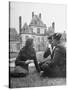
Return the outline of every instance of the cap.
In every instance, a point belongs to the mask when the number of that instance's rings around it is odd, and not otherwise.
[[[60,40],[60,39],[62,35],[63,34],[58,33],[54,33],[53,35],[53,39]]]

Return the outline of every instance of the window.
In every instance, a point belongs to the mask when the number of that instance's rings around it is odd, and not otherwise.
[[[28,36],[24,37],[26,38],[26,40],[30,37]]]
[[[36,20],[34,21],[35,25],[37,25],[37,21]]]
[[[37,38],[38,41],[36,42],[40,43],[40,37]]]
[[[40,28],[37,28],[37,33],[40,34]]]
[[[31,32],[33,33],[33,28],[31,28]]]

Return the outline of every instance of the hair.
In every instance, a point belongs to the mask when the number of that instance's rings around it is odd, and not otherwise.
[[[30,38],[26,40],[25,46],[29,47],[32,46],[33,42],[33,39]]]

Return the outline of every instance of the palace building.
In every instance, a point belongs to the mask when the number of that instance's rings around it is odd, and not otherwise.
[[[32,14],[32,19],[30,23],[29,24],[28,26],[26,22],[25,22],[22,28],[22,18],[23,17],[19,16],[19,30],[20,40],[21,46],[22,48],[25,44],[26,39],[31,38],[33,38],[34,42],[34,49],[35,47],[36,51],[45,50],[45,49],[47,46],[48,45],[47,38],[49,35],[54,33],[55,29],[55,25],[54,21],[50,27],[47,27],[47,25],[43,23],[41,13],[39,15],[35,15],[33,11]]]
[[[41,12],[39,15],[35,15],[33,11],[32,14],[32,19],[30,23],[29,24],[28,26],[26,22],[25,22],[22,28],[22,16],[19,16],[19,33],[21,46],[22,48],[25,44],[26,39],[31,38],[33,38],[34,42],[34,48],[37,50],[35,51],[45,50],[46,46],[47,48],[48,43],[47,40],[48,42],[47,38],[49,35],[54,33],[55,29],[55,25],[54,21],[50,27],[47,27],[47,25],[43,23],[42,18]]]

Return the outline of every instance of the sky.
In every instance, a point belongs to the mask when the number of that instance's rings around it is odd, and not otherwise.
[[[46,26],[48,27],[52,25],[52,22],[55,22],[55,32],[61,32],[66,31],[67,27],[67,15],[66,17],[67,13],[66,11],[67,9],[66,5],[62,4],[53,4],[39,3],[24,2],[11,2],[10,5],[10,27],[12,28],[16,28],[16,29],[19,34],[19,16],[22,16],[22,28],[25,22],[27,22],[28,26],[31,21],[32,17],[32,12],[33,12],[38,15],[39,15],[40,12],[42,17],[43,18],[41,18],[44,24],[48,25]]]

